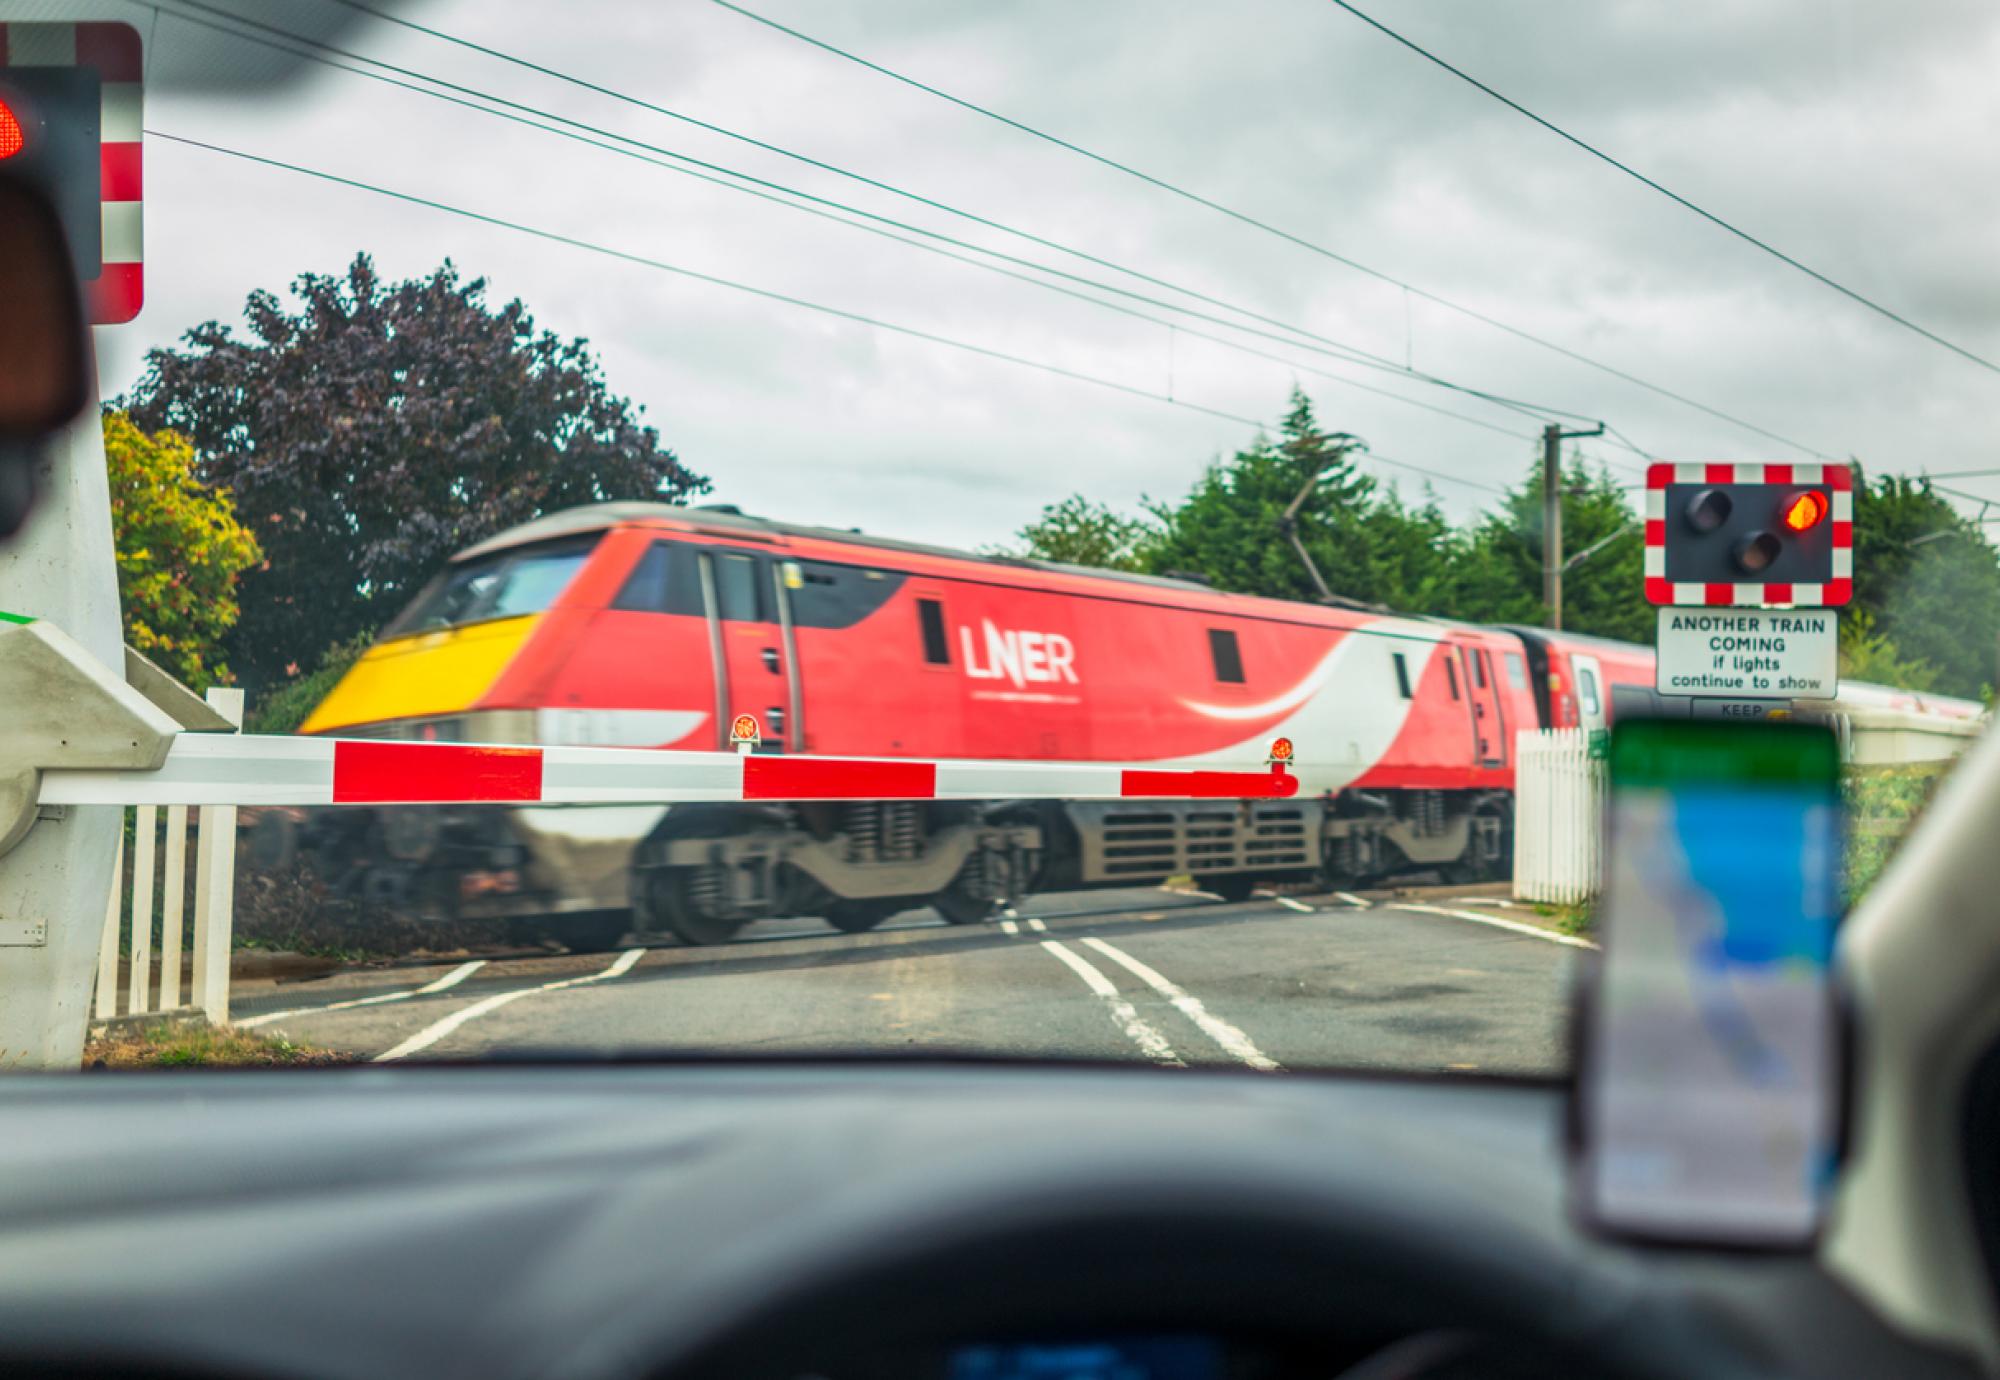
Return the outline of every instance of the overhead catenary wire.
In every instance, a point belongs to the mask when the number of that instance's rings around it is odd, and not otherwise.
[[[627,145],[874,220],[1050,274],[1257,335],[1476,398],[1524,415],[1551,416],[1595,422],[1602,420],[1585,413],[1517,399],[1446,379],[1250,308],[912,192],[501,51],[346,0],[328,0],[445,41],[593,91],[871,186],[1263,323],[1305,339],[1273,336],[1245,325],[994,250],[780,184],[499,95],[394,64],[245,16],[204,0],[174,0],[178,4],[300,44],[602,136]],[[178,10],[167,11],[186,21],[201,22]]]
[[[724,8],[819,49],[959,107],[1066,150],[1299,247],[1434,304],[1730,424],[1824,460],[1831,458],[1819,450],[1465,305],[1335,251],[1329,247],[1185,187],[894,70],[729,1],[712,0]],[[456,42],[412,22],[385,15],[358,0],[330,0]]]
[[[1435,66],[1447,72],[1586,153],[1630,177],[1696,215],[1865,308],[1991,372],[2000,373],[1999,365],[1851,288],[1709,210],[1525,106],[1366,13],[1347,0],[1329,0],[1335,5]]]
[[[975,254],[1023,266],[1298,349],[1325,354],[1350,363],[1349,356],[1227,320],[1089,278],[1057,270],[836,201],[670,151],[658,158],[640,150],[653,146],[627,147],[591,135],[597,128],[570,120],[571,129],[419,83],[438,80],[420,73],[413,82],[312,52],[307,39],[298,46],[169,9],[164,11],[176,20],[340,71],[517,124],[899,243],[1113,312],[1412,407],[1515,439],[1532,440],[1532,435],[1365,383],[1352,377],[1161,318],[979,258]],[[954,245],[973,253],[957,253],[938,245]],[[905,230],[938,243],[913,238],[895,231]],[[495,99],[459,86],[483,99]],[[713,167],[721,176],[699,170]]]
[[[540,227],[302,165],[148,127],[145,136],[300,175],[548,241],[642,267],[998,361],[1256,428],[1264,426],[1260,420],[1058,365],[713,274]],[[1483,482],[1426,470],[1426,474],[1471,488],[1498,493],[1505,491]],[[1420,467],[1378,456],[1382,463],[1415,471]]]

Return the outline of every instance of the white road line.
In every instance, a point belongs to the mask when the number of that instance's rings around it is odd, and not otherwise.
[[[486,960],[475,960],[463,964],[436,980],[421,987],[336,1002],[319,1006],[278,1011],[235,1020],[231,1024],[240,1029],[253,1028],[288,1018],[350,1009],[399,1001],[442,992],[454,987],[485,965]]]
[[[1300,913],[1315,913],[1314,907],[1288,896],[1276,895],[1270,897],[1279,904]]]
[[[1352,907],[1359,909],[1370,909],[1370,902],[1350,892],[1340,891],[1332,894],[1339,900]]]
[[[1262,1052],[1241,1029],[1207,1011],[1201,1000],[1193,997],[1152,968],[1112,945],[1096,937],[1085,937],[1082,942],[1124,967],[1166,998],[1227,1053],[1250,1067],[1263,1071],[1277,1071],[1281,1066]]]
[[[1043,939],[1041,946],[1070,968],[1107,1006],[1116,1024],[1155,1062],[1172,1067],[1185,1067],[1185,1063],[1175,1052],[1164,1036],[1141,1017],[1136,1010],[1101,971],[1059,941]]]
[[[1394,908],[1449,917],[1502,929],[1554,943],[1595,951],[1601,947],[1595,942],[1542,927],[1495,916],[1412,903],[1401,903]]]
[[[1019,927],[1014,919],[1003,919],[1000,923],[1000,927],[1003,932],[1010,935],[1016,935],[1020,932]]]
[[[1032,931],[1046,933],[1047,927],[1044,921],[1038,918],[1028,918],[1025,922],[1028,929]]]
[[[524,997],[620,977],[630,970],[646,951],[643,947],[624,951],[607,969],[594,974],[498,993],[448,1015],[375,1058],[372,1062],[386,1062],[398,1060],[428,1048],[469,1022]]]

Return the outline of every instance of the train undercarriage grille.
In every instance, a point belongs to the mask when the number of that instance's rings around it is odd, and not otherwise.
[[[1290,803],[1232,804],[1151,802],[1141,805],[1075,803],[1068,808],[1081,836],[1084,881],[1107,881],[1237,871],[1275,872],[1311,869],[1317,865],[1317,807]]]

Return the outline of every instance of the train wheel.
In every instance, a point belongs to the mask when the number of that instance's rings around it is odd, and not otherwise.
[[[994,917],[1002,907],[997,899],[974,897],[955,887],[931,896],[930,903],[949,924],[956,925],[968,925],[982,923]]]
[[[633,916],[624,910],[589,912],[550,919],[540,927],[543,933],[559,942],[572,953],[599,952],[616,948],[632,928]]]
[[[672,933],[687,944],[701,946],[727,943],[743,925],[743,920],[715,915],[703,902],[704,898],[691,883],[698,869],[676,867],[650,870],[642,873],[643,912],[649,923]]]
[[[1249,900],[1257,885],[1257,877],[1244,873],[1232,873],[1205,877],[1195,877],[1196,886],[1217,896],[1226,902],[1237,903]]]
[[[831,926],[845,933],[863,933],[875,928],[904,907],[901,902],[864,900],[836,902],[826,908],[824,917]]]

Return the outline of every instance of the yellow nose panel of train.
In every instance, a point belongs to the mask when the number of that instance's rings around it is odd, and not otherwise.
[[[534,629],[537,616],[527,615],[401,638],[373,646],[360,658],[300,727],[301,733],[322,733],[356,725],[460,713],[472,707],[494,682]]]

